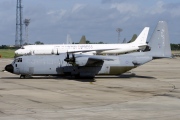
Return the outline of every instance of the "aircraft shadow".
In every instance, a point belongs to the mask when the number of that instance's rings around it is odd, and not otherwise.
[[[118,77],[123,78],[140,78],[153,79],[157,79],[155,77],[147,76],[134,75],[122,75]]]
[[[157,79],[155,77],[147,76],[143,76],[137,75],[133,73],[131,74],[124,74],[120,75],[108,76],[109,75],[105,76],[96,76],[93,78],[80,78],[68,77],[64,77],[64,79],[72,80],[82,82],[96,82],[97,79],[118,79],[122,78],[122,79],[137,78],[152,79]]]
[[[47,79],[60,80],[72,80],[82,82],[95,82],[95,79],[93,78],[79,78],[69,77],[65,76],[67,77],[61,76],[42,76],[38,77],[40,76],[36,77],[38,76],[32,76],[34,77],[25,78],[21,79],[20,77],[1,77],[1,79],[7,79],[5,80],[12,79],[16,79],[23,80],[28,79],[26,80],[30,79],[28,80],[33,79],[45,79],[43,80]]]
[[[27,78],[23,78],[26,79],[46,79],[61,80],[70,80],[82,82],[96,82],[97,79],[118,79],[122,78],[122,79],[137,78],[152,79],[156,79],[155,77],[147,76],[143,76],[137,75],[133,73],[129,74],[124,74],[120,75],[108,76],[109,75],[103,76],[96,76],[93,78],[77,78],[69,76],[37,76],[39,77],[35,76]],[[21,79],[18,77],[3,77],[0,79]]]
[[[133,78],[139,78],[152,79],[157,79],[155,77],[147,76],[143,76],[137,75],[133,73],[131,74],[125,74],[112,76],[97,76],[96,78],[100,79],[103,78],[115,78],[113,79],[119,78],[117,79],[122,78],[126,78],[124,79]]]
[[[19,77],[1,77],[0,79],[19,79]]]
[[[93,78],[73,78],[71,79],[67,79],[70,80],[81,82],[95,82],[97,81]]]
[[[84,77],[80,78],[71,77],[67,78],[69,77],[63,77],[66,79],[80,82],[96,82],[95,78],[88,78]]]

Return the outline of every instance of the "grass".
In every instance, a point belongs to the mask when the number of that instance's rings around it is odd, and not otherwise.
[[[172,54],[180,54],[180,50],[174,50],[173,49]]]
[[[15,50],[13,49],[0,49],[0,54],[1,58],[14,58],[14,57],[15,53],[14,55]]]

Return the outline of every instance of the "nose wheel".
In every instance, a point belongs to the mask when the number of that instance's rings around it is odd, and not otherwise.
[[[32,77],[29,75],[20,75],[20,79],[24,79]]]

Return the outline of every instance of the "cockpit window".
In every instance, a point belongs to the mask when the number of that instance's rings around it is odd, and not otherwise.
[[[18,62],[22,62],[22,58],[18,58]]]
[[[18,58],[14,60],[13,63],[13,64],[17,62],[22,62],[22,58]]]

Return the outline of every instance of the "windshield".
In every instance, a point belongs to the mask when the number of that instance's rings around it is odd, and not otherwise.
[[[16,59],[11,63],[13,64],[17,62],[22,62],[22,58],[18,58]]]

